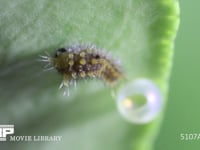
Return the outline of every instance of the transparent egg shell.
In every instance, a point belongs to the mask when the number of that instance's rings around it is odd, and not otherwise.
[[[151,80],[145,79],[137,79],[125,85],[121,88],[119,90],[117,97],[117,106],[119,111],[123,118],[124,118],[128,121],[137,124],[143,124],[147,123],[151,121],[157,116],[161,109],[161,95],[160,91],[156,85]]]

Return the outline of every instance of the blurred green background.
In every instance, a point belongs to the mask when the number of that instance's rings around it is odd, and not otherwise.
[[[156,150],[173,150],[177,149],[182,150],[199,150],[200,146],[200,140],[180,140],[180,133],[200,133],[200,116],[199,118],[200,110],[199,108],[200,104],[199,84],[200,80],[200,70],[199,66],[200,62],[200,43],[199,39],[200,31],[200,22],[199,15],[200,5],[200,1],[194,1],[180,0],[181,20],[179,30],[176,41],[175,48],[175,52],[172,72],[170,82],[170,87],[167,106],[166,105],[165,115],[162,124],[161,130],[155,144]],[[196,2],[192,4],[191,2]]]

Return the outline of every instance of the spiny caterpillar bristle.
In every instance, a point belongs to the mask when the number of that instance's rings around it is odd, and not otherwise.
[[[55,68],[62,76],[63,74],[63,82],[62,82],[60,87],[66,86],[67,87],[72,83],[76,84],[76,81],[80,79],[91,78],[98,78],[104,80],[107,84],[112,86],[118,79],[122,77],[122,73],[118,64],[117,64],[103,53],[102,50],[98,49],[94,46],[75,45],[70,47],[64,48],[60,48],[55,52],[54,56],[42,56],[40,57],[44,60],[41,61],[46,61],[50,63],[54,69]]]

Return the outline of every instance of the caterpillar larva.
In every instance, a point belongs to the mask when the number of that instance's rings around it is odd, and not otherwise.
[[[101,49],[98,49],[94,46],[75,45],[65,48],[59,48],[55,53],[53,56],[47,55],[49,56],[41,56],[43,62],[44,61],[45,61],[49,63],[48,65],[50,65],[58,71],[63,77],[63,81],[60,86],[61,88],[64,86],[69,87],[70,83],[72,83],[76,84],[76,81],[79,80],[87,78],[96,78],[101,79],[107,83],[107,84],[112,86],[121,76],[122,78],[122,73],[119,65],[105,54]]]

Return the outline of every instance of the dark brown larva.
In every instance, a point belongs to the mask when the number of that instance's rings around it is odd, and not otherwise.
[[[68,86],[70,82],[72,82],[80,79],[91,78],[98,78],[104,80],[107,84],[112,85],[121,77],[122,77],[122,73],[119,66],[109,58],[100,50],[98,49],[94,46],[87,46],[75,45],[77,46],[73,46],[66,48],[61,48],[56,51],[54,55],[55,56],[50,57],[42,56],[47,61],[64,77],[63,84],[62,82],[61,87],[64,86]]]

